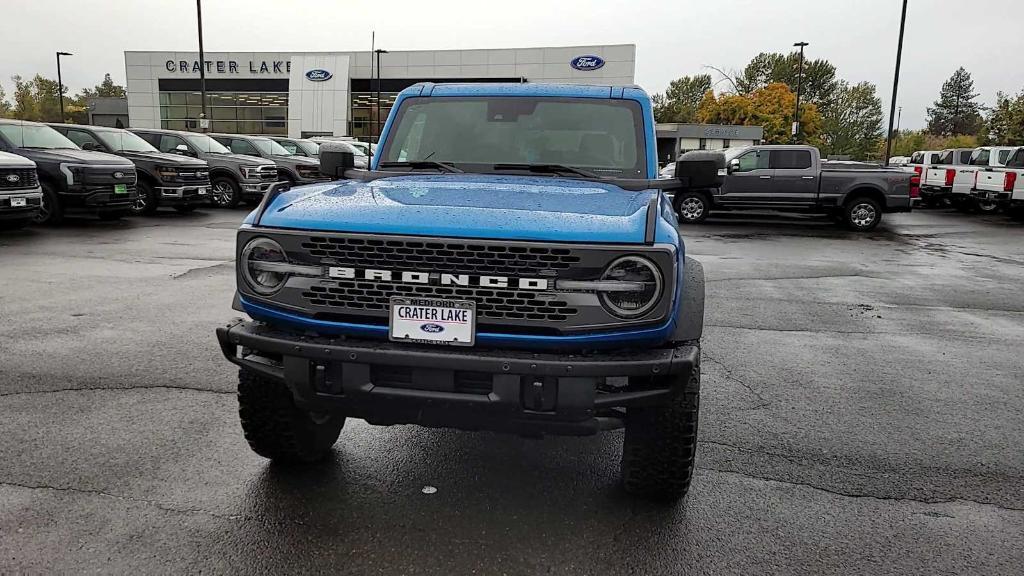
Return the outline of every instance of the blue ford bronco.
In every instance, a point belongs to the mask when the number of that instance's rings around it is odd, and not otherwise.
[[[675,179],[657,180],[654,120],[648,95],[638,87],[525,84],[422,84],[401,91],[383,130],[379,150],[368,169],[356,171],[352,155],[323,145],[320,169],[333,181],[269,192],[238,229],[235,309],[249,315],[216,329],[224,356],[239,367],[240,424],[254,452],[284,463],[312,463],[328,456],[347,417],[378,425],[410,424],[535,435],[586,435],[624,427],[621,479],[628,493],[671,500],[686,494],[694,466],[698,417],[704,286],[702,265],[687,256],[667,192],[720,186],[726,168],[722,154],[696,152],[678,161]]]

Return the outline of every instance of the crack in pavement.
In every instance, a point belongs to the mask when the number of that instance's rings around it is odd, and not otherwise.
[[[725,378],[738,384],[744,388],[760,401],[760,404],[746,409],[749,410],[756,410],[769,406],[771,402],[760,394],[760,393],[747,383],[733,375],[732,371],[725,364],[708,354],[706,350],[702,350],[702,355],[723,371]]]
[[[808,488],[836,496],[857,499],[871,499],[880,501],[903,502],[908,502],[928,505],[953,503],[962,502],[975,505],[992,507],[1001,510],[1015,512],[1024,512],[1024,507],[1005,506],[990,502],[978,501],[965,498],[931,498],[933,499],[883,496],[867,493],[845,492],[822,487],[808,482],[797,482],[762,476],[737,471],[697,466],[700,470],[740,476],[760,481]]]
[[[0,397],[16,396],[23,395],[32,395],[51,394],[84,391],[118,391],[141,390],[163,389],[170,390],[180,390],[216,394],[226,394],[235,395],[236,391],[224,391],[191,387],[183,386],[161,385],[154,386],[137,386],[115,387],[93,387],[67,388],[48,390],[38,390],[0,393]]]
[[[228,515],[215,512],[196,507],[177,507],[160,501],[115,494],[99,490],[41,484],[25,484],[0,480],[0,486],[5,486],[30,490],[40,490],[71,493],[104,497],[135,503],[147,504],[168,512],[183,514],[201,514],[225,520],[240,520],[243,515]]]

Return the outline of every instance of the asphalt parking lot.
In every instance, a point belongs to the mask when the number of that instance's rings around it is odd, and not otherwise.
[[[489,434],[347,423],[332,460],[322,468],[298,472],[279,469],[248,451],[237,422],[234,370],[215,346],[214,327],[232,316],[234,230],[244,211],[209,211],[108,223],[81,221],[57,228],[0,235],[0,572],[471,574],[1021,574],[1024,551],[1024,226],[1001,216],[968,216],[944,210],[890,216],[874,234],[855,235],[818,220],[773,217],[719,219],[686,230],[688,252],[703,262],[709,279],[698,472],[688,499],[672,508],[630,500],[617,487],[621,432],[588,438],[527,439]]]

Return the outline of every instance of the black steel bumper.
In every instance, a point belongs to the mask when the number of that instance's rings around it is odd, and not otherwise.
[[[533,434],[587,435],[622,426],[623,407],[658,405],[684,390],[699,359],[699,347],[690,345],[626,352],[577,355],[423,346],[364,340],[305,337],[257,323],[238,319],[215,331],[225,358],[246,369],[287,384],[298,406],[311,411],[334,411],[375,424],[412,424]]]
[[[922,185],[920,188],[920,195],[922,199],[943,198],[950,197],[952,194],[952,187],[946,187],[928,186]]]
[[[121,194],[113,193],[112,186],[104,186],[99,190],[94,187],[74,187],[65,192],[59,192],[58,196],[66,212],[101,213],[126,211],[134,204],[138,197],[136,188],[133,183],[126,193]]]

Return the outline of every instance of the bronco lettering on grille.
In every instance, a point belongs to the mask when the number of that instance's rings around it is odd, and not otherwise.
[[[450,286],[478,286],[488,288],[507,288],[511,287],[526,290],[544,291],[549,289],[549,280],[541,278],[512,278],[504,276],[476,276],[464,274],[435,273],[415,271],[397,271],[373,269],[359,269],[347,267],[328,267],[327,274],[330,278],[350,280],[364,280],[395,283],[420,284]]]

